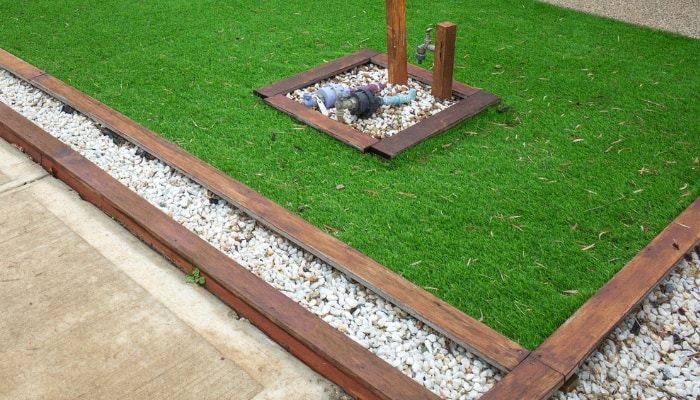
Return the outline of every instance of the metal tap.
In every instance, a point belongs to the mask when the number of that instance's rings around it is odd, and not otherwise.
[[[432,43],[431,34],[432,28],[427,28],[425,32],[426,32],[424,42],[420,45],[417,46],[416,51],[416,59],[418,64],[422,64],[426,57],[426,51],[434,51],[436,46]]]

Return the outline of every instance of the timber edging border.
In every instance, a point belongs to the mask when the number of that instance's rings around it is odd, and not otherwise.
[[[292,354],[351,394],[364,399],[438,399],[433,393],[320,319],[268,284],[177,222],[81,155],[4,104],[0,102],[0,136],[21,149],[55,177],[74,189],[82,198],[97,207],[187,273],[198,268],[205,279],[204,287],[214,294]]]
[[[295,75],[254,90],[255,94],[263,98],[265,103],[322,132],[363,152],[369,152],[387,159],[393,158],[410,147],[441,133],[478,114],[501,101],[500,97],[493,94],[457,81],[452,80],[452,95],[459,100],[453,105],[387,138],[377,139],[363,133],[345,124],[341,123],[286,97],[287,93],[306,87],[364,64],[374,64],[388,69],[388,56],[371,49],[365,48]],[[428,85],[432,85],[433,77],[431,72],[408,63],[406,72],[411,78]]]
[[[400,307],[413,316],[504,372],[513,368],[530,353],[521,346],[397,274],[258,193],[123,115],[50,75],[31,66],[22,60],[0,49],[0,66],[79,111],[128,141],[133,143],[245,212],[266,226],[350,277],[388,301]],[[21,71],[25,75],[19,75],[14,71]]]
[[[184,228],[168,223],[165,231],[157,231],[167,224],[151,227],[152,218],[140,220],[123,204],[140,204],[134,208],[151,207],[151,212],[139,215],[163,214],[133,194],[131,202],[122,203],[123,209],[111,204],[112,200],[96,187],[108,189],[99,182],[115,182],[119,196],[130,191],[71,149],[3,104],[0,108],[0,135],[14,143],[55,176],[73,187],[84,198],[117,219],[142,240],[156,249],[186,272],[198,267],[208,279],[207,288],[279,342],[283,347],[349,392],[363,398],[404,399],[403,398],[431,398],[434,394],[367,350],[363,348],[314,315],[312,320],[322,323],[323,329],[303,319],[290,318],[285,322],[293,326],[279,325],[285,319],[275,315],[281,308],[268,302],[261,307],[257,302],[258,292],[237,288],[237,292],[222,282],[232,283],[225,272],[214,264],[197,262],[197,255],[183,251],[180,244],[202,241]],[[518,364],[528,351],[266,198],[248,188],[93,98],[93,99],[40,70],[0,49],[0,66],[15,75],[72,107],[105,127],[145,150],[238,207],[270,228],[376,292],[503,371]],[[313,340],[305,338],[299,332],[306,332],[313,325],[313,331],[326,332],[328,337],[336,337],[337,345],[318,348]],[[313,315],[292,301],[284,307]],[[160,241],[177,231],[179,236],[167,244]],[[84,174],[94,174],[102,177],[96,180],[85,179]],[[210,255],[212,249],[201,250],[202,243],[195,250]],[[251,280],[270,286],[257,277]],[[356,354],[366,353],[358,363]],[[409,306],[418,300],[420,304],[413,308]],[[304,238],[311,236],[310,244]],[[8,123],[20,124],[12,127]]]
[[[508,398],[529,399],[547,398],[572,376],[576,368],[673,268],[677,262],[700,243],[700,197],[696,200],[670,224],[534,352],[530,352],[402,278],[398,289],[383,287],[396,274],[236,181],[115,111],[1,49],[0,66],[76,109],[164,161],[251,215],[270,228],[402,308],[412,306],[417,292],[423,296],[417,307],[406,311],[456,342],[474,352],[508,374],[481,398],[488,399]],[[433,394],[408,378],[364,348],[357,350],[358,357],[346,362],[330,348],[307,343],[306,331],[326,332],[331,337],[341,334],[328,326],[319,328],[311,317],[321,320],[293,302],[294,313],[308,313],[300,327],[277,325],[287,317],[274,314],[280,311],[278,304],[258,305],[245,288],[235,288],[236,283],[222,269],[207,262],[218,250],[196,243],[202,239],[190,237],[172,224],[161,221],[164,231],[158,231],[140,223],[136,215],[126,207],[123,196],[133,196],[118,192],[108,199],[101,190],[111,189],[95,179],[97,167],[46,133],[26,125],[6,106],[0,103],[0,136],[20,147],[47,170],[73,187],[85,198],[116,218],[138,236],[186,271],[199,267],[209,278],[207,288],[275,339],[293,354],[351,393],[362,398],[408,399],[407,394],[389,388],[397,385],[415,389],[416,398],[435,398]],[[204,259],[199,259],[181,250],[193,245]],[[324,245],[304,242],[306,234]],[[346,262],[358,263],[360,269],[347,269]],[[251,274],[253,283],[268,285]],[[652,269],[645,267],[651,260],[658,266]],[[283,216],[280,221],[272,218],[281,211]],[[386,375],[374,369],[388,367]],[[381,376],[375,383],[370,375]],[[620,289],[629,287],[620,297]],[[344,341],[353,342],[343,335]]]

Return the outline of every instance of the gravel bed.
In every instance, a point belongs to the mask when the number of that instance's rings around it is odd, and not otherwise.
[[[279,290],[441,397],[447,399],[477,399],[503,377],[497,370],[454,343],[308,253],[264,227],[253,219],[164,163],[149,156],[132,144],[111,136],[92,121],[77,113],[66,113],[61,103],[0,69],[0,100],[67,144],[176,220]],[[666,281],[650,294],[638,311],[631,314],[579,368],[580,382],[575,393],[557,393],[553,399],[646,398],[651,399],[696,398],[700,395],[700,336],[697,323],[700,312],[700,261],[697,253],[692,253],[692,261],[682,261]]]
[[[700,260],[697,252],[691,252],[691,261],[682,260],[663,282],[644,299],[639,309],[631,313],[585,361],[579,368],[580,381],[576,393],[564,394],[560,392],[553,398],[562,400],[599,399],[700,399],[700,333],[698,325],[700,318]]]
[[[501,377],[500,372],[461,347],[344,275],[287,240],[270,231],[250,217],[169,166],[151,157],[132,144],[114,137],[83,115],[63,112],[63,104],[30,85],[18,80],[4,70],[0,70],[0,99],[51,134],[74,149],[174,219],[283,293],[436,394],[447,399],[476,399],[492,387]]]
[[[361,119],[345,111],[343,122],[359,131],[375,138],[380,139],[392,136],[425,119],[449,107],[458,101],[455,97],[445,100],[436,99],[431,93],[431,86],[422,83],[409,77],[406,85],[399,85],[387,84],[386,88],[374,93],[378,96],[395,96],[405,94],[411,89],[415,89],[417,94],[415,100],[407,103],[391,105],[387,104],[381,105],[371,117],[365,119]],[[303,92],[313,94],[322,87],[329,84],[339,84],[351,88],[362,87],[366,85],[384,83],[388,82],[388,69],[370,63],[353,68],[348,71],[318,82],[311,86],[299,89],[287,94],[287,97],[303,104]],[[335,108],[329,108],[327,117],[339,121]]]
[[[573,9],[600,16],[604,16],[633,24],[671,32],[694,38],[700,38],[700,3],[696,0],[638,0],[634,1],[624,0],[540,0],[544,2],[559,6]]]

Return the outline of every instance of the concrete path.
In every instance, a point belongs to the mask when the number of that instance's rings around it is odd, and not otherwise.
[[[675,33],[693,38],[700,38],[700,1],[695,0],[571,0],[540,0],[555,5],[609,18],[615,19],[632,24]]]
[[[0,349],[0,399],[59,399],[80,398],[105,399],[342,399],[346,396],[337,388],[293,357],[201,287],[184,282],[185,275],[92,205],[80,199],[75,192],[51,176],[12,146],[0,138],[0,336],[4,340]]]

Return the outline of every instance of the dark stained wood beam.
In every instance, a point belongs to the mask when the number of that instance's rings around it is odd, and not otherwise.
[[[456,36],[457,26],[450,22],[437,23],[434,55],[433,82],[431,94],[435,97],[441,100],[446,100],[452,97],[452,87]]]
[[[118,221],[127,229],[187,273],[198,267],[206,280],[204,286],[286,349],[309,366],[353,395],[363,399],[439,399],[433,393],[308,311],[162,212],[85,158],[4,104],[0,102],[0,137],[20,147],[45,169],[72,188],[84,199]]]
[[[407,50],[406,27],[406,4],[405,0],[386,0],[386,22],[388,65],[388,79],[390,84],[407,85]]]

